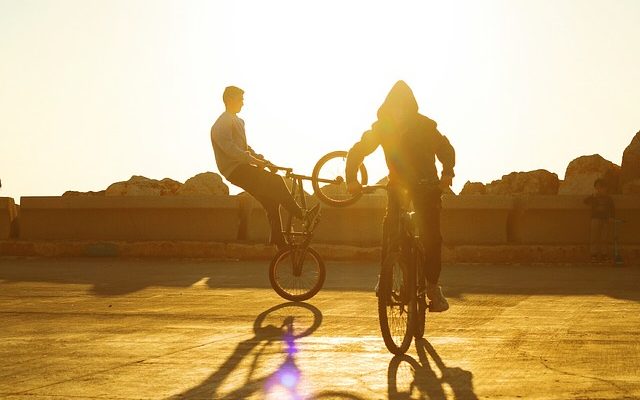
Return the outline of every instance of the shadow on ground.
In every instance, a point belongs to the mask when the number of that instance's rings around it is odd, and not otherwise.
[[[43,282],[91,285],[90,291],[99,296],[116,296],[134,292],[150,287],[188,288],[197,282],[205,282],[210,289],[226,288],[270,288],[268,277],[268,261],[243,262],[194,260],[159,260],[95,259],[0,258],[0,280],[5,283],[18,282]],[[530,265],[452,264],[444,266],[441,281],[448,297],[460,297],[467,294],[574,295],[604,295],[614,298],[640,301],[640,267],[615,268],[602,265]],[[375,284],[377,273],[377,263],[327,262],[327,279],[323,290],[371,291]]]
[[[311,334],[322,324],[322,313],[315,307],[306,303],[287,302],[273,307],[259,314],[253,325],[254,337],[241,342],[236,347],[234,351],[216,371],[198,385],[168,399],[237,399],[246,398],[256,393],[281,393],[292,399],[305,398],[300,394],[302,373],[295,363],[296,347],[296,340]],[[260,367],[260,360],[266,352],[282,352],[284,360],[276,370],[266,374]],[[226,392],[220,389],[227,379],[238,372],[240,364],[248,357],[252,358],[248,372],[242,371],[246,376],[242,382],[236,382],[235,388]]]
[[[456,367],[446,366],[442,359],[431,344],[425,339],[420,339],[415,342],[419,361],[408,355],[394,356],[389,364],[388,373],[388,392],[389,398],[394,400],[415,398],[411,395],[432,400],[442,400],[452,397],[447,395],[448,390],[452,393],[454,399],[477,400],[473,386],[473,374],[469,371]]]

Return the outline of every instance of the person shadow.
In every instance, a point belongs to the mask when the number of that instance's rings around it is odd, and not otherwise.
[[[249,398],[252,394],[262,391],[266,393],[277,391],[281,393],[286,393],[288,398],[302,400],[303,396],[299,393],[302,374],[295,362],[296,346],[295,341],[314,332],[322,324],[322,314],[320,310],[308,303],[292,302],[286,302],[273,307],[259,314],[255,320],[253,326],[254,336],[239,343],[232,353],[218,369],[198,385],[181,393],[167,398],[168,400],[187,399],[232,399]],[[284,345],[285,360],[273,373],[256,377],[260,359],[271,346],[277,344]],[[245,380],[230,391],[222,390],[222,385],[235,374],[246,374]],[[238,368],[243,361],[253,353],[247,372]],[[307,324],[309,312],[312,316],[311,324]],[[301,319],[302,323],[296,321]]]
[[[416,340],[416,348],[419,361],[408,355],[395,355],[390,362],[388,370],[388,397],[393,400],[418,399],[441,400],[447,399],[447,394],[445,390],[445,385],[449,386],[456,400],[477,400],[478,398],[474,392],[473,385],[473,376],[471,372],[458,367],[447,367],[442,359],[431,344],[425,338]],[[432,369],[430,358],[437,370]]]

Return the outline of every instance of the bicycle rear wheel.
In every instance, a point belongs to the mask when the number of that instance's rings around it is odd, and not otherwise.
[[[269,268],[269,278],[272,287],[282,298],[293,301],[302,301],[307,300],[314,296],[322,287],[324,283],[326,275],[325,266],[321,256],[313,249],[309,247],[291,247],[280,250],[274,257]]]
[[[414,273],[410,269],[410,265],[400,257],[395,260],[386,259],[382,266],[378,290],[378,310],[381,333],[387,348],[392,354],[404,354],[409,348],[413,335],[413,330],[416,308],[414,291],[415,287],[413,280]]]
[[[356,202],[362,195],[362,193],[352,194],[347,191],[345,172],[346,164],[347,151],[335,151],[327,154],[320,159],[316,164],[312,173],[312,183],[315,194],[319,200],[328,205],[338,207],[342,207],[350,205]],[[363,185],[368,184],[368,176],[364,164],[361,164],[358,170],[357,179]]]

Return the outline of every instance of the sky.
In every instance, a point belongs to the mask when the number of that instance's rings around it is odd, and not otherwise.
[[[403,78],[413,89],[422,113],[437,121],[440,132],[447,136],[458,152],[453,191],[459,191],[466,181],[490,182],[510,172],[546,169],[563,177],[567,164],[579,156],[597,153],[617,164],[640,124],[640,1],[632,0],[345,1],[45,0],[0,0],[0,196],[57,196],[68,190],[95,191],[138,174],[155,179],[169,177],[182,182],[200,172],[217,171],[210,142],[210,126],[224,109],[221,97],[224,86],[235,85],[245,89],[245,107],[239,115],[245,120],[249,145],[272,161],[309,175],[316,161],[328,151],[348,149],[374,121],[376,111],[394,82]],[[380,150],[364,162],[375,181],[387,174]]]

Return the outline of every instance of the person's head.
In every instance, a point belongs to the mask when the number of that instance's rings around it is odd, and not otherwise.
[[[230,86],[226,87],[223,93],[223,101],[225,105],[226,110],[234,114],[240,112],[244,104],[243,100],[244,90],[234,86]]]
[[[594,181],[594,189],[597,194],[606,194],[608,189],[607,184],[605,180],[601,178],[599,178]]]
[[[396,124],[403,124],[412,116],[416,115],[418,112],[418,105],[414,95],[410,87],[404,81],[400,80],[394,84],[377,113],[378,119],[389,120]]]

